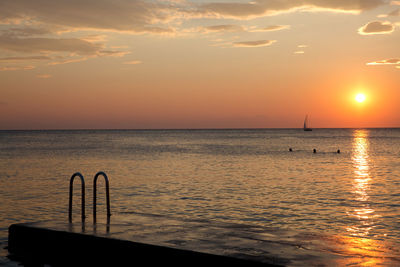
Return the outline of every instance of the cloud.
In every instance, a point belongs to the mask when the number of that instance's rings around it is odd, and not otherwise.
[[[275,42],[277,41],[275,40],[260,40],[256,41],[252,41],[234,42],[233,45],[235,47],[260,47],[269,46]]]
[[[176,0],[120,0],[116,1],[106,0],[40,0],[36,1],[28,0],[1,0],[0,5],[0,23],[14,24],[43,25],[52,29],[57,28],[64,31],[91,30],[114,31],[136,33],[175,34],[175,24],[188,19],[195,18],[208,17],[245,19],[270,15],[274,15],[285,12],[293,12],[298,10],[313,11],[346,12],[357,13],[375,8],[386,3],[385,0],[304,0],[300,1],[278,0],[255,0],[243,3],[235,0],[218,2],[200,3],[194,1]]]
[[[98,51],[103,48],[103,45],[98,43],[93,42],[84,38],[55,38],[52,36],[42,36],[53,34],[51,30],[41,27],[21,26],[23,27],[13,27],[0,31],[0,49],[21,53],[63,52],[68,52],[80,54],[94,54]],[[32,59],[44,59],[44,57],[40,56]]]
[[[79,57],[70,56],[68,57],[59,56],[58,58],[53,58],[59,60],[48,63],[49,66],[57,65],[73,63],[82,62],[88,60],[89,58],[102,57],[122,57],[131,52],[125,51],[110,51],[100,50],[102,51],[97,51],[96,54]]]
[[[391,58],[393,59],[388,59],[376,61],[367,63],[367,65],[371,66],[378,65],[391,65],[396,67],[394,68],[400,69],[400,58]]]
[[[13,57],[6,57],[0,58],[0,62],[12,62],[27,61],[31,61],[46,60],[50,60],[51,58],[51,57],[39,55],[40,56],[29,56],[23,57],[25,56]]]
[[[26,70],[31,70],[35,68],[35,66],[30,66],[30,65],[28,66],[21,66],[23,67],[18,66],[14,66],[0,67],[0,71],[9,71]]]
[[[71,58],[55,61],[49,63],[47,64],[51,66],[58,65],[67,64],[71,63],[75,63],[85,61],[89,58],[87,57],[82,57],[80,58]]]
[[[8,23],[0,28],[0,53],[5,52],[0,59],[0,63],[5,62],[10,62],[28,65],[35,65],[40,61],[48,60],[48,66],[80,62],[97,57],[122,57],[130,53],[129,51],[119,51],[119,49],[111,49],[106,46],[107,36],[104,31],[114,31],[134,33],[155,32],[159,33],[170,32],[167,24],[172,15],[168,13],[171,6],[179,4],[170,4],[167,0],[162,3],[126,0],[113,1],[105,0],[84,0],[78,1],[60,0],[56,1],[48,0],[31,1],[27,0],[1,0],[0,5],[0,23]],[[0,70],[20,70],[29,68],[17,66],[3,66]],[[92,29],[103,32],[88,33],[87,31]]]
[[[266,32],[277,31],[290,28],[290,26],[288,25],[271,25],[266,27],[260,28],[255,27],[257,26],[245,27],[240,25],[230,24],[224,24],[220,25],[216,25],[201,27],[196,28],[192,30],[192,32],[213,33],[221,33],[242,32]]]
[[[132,60],[134,61],[129,61],[122,63],[124,64],[133,65],[142,64],[142,61],[136,60]]]
[[[394,25],[387,21],[385,22],[377,21],[373,21],[371,22],[370,22],[358,29],[358,33],[362,35],[384,34],[389,34],[393,32],[395,28]]]
[[[216,25],[204,27],[202,27],[202,31],[209,32],[238,32],[245,31],[245,29],[243,26],[237,25],[228,24],[226,25]]]
[[[40,74],[35,77],[37,77],[42,79],[46,79],[52,77],[50,74]]]
[[[103,56],[120,57],[124,57],[126,55],[132,53],[128,51],[121,51],[105,50],[100,50],[102,51],[98,51],[97,55],[99,56]]]
[[[24,26],[20,27],[12,27],[1,31],[5,35],[25,36],[29,36],[40,35],[50,34],[54,32],[53,31],[47,28],[43,27],[35,27],[28,26]]]
[[[305,54],[305,48],[308,48],[308,45],[302,44],[298,45],[297,46],[298,50],[294,51],[294,54]]]
[[[56,65],[83,61],[90,57],[102,57],[107,56],[118,57],[122,57],[131,52],[127,51],[106,50],[104,44],[92,41],[90,38],[94,38],[95,41],[99,40],[100,36],[91,36],[83,38],[71,38],[37,37],[32,35],[47,33],[47,31],[37,31],[33,28],[14,28],[3,31],[0,37],[0,50],[11,52],[18,56],[12,56],[0,58],[0,62],[28,62],[44,60],[55,60],[57,61],[50,62],[49,65]],[[26,56],[22,56],[19,54],[29,54]]]
[[[94,55],[103,48],[102,44],[93,43],[83,40],[76,38],[34,38],[30,37],[28,38],[24,38],[16,37],[8,35],[0,35],[0,49],[16,52],[29,53],[52,52],[68,52],[75,53],[83,55]]]
[[[391,59],[382,60],[368,63],[366,64],[368,65],[395,65],[399,64],[400,66],[400,58],[393,58]]]
[[[263,28],[256,28],[249,31],[254,32],[262,32],[279,31],[285,29],[287,29],[291,27],[288,25],[271,25]]]
[[[102,42],[106,41],[107,37],[108,36],[104,35],[92,34],[93,35],[83,36],[85,37],[80,37],[81,40],[84,40],[90,42]]]
[[[285,12],[292,12],[297,10],[318,11],[343,12],[359,13],[363,11],[372,9],[385,4],[385,0],[365,0],[361,1],[357,0],[307,0],[299,1],[277,0],[256,0],[247,3],[229,2],[208,3],[199,6],[200,11],[211,16],[245,19],[270,15],[274,15]]]
[[[70,29],[90,29],[120,31],[127,31],[135,33],[167,33],[173,30],[164,25],[175,18],[182,3],[165,1],[121,0],[117,1],[103,0],[56,0],[42,0],[38,1],[26,0],[2,0],[0,3],[0,20],[6,22],[20,23],[24,21],[34,22],[49,25],[66,27]]]

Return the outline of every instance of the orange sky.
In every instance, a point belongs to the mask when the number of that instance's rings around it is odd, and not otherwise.
[[[345,1],[323,0],[288,1],[281,0],[231,1],[191,1],[179,0],[161,1],[101,0],[61,1],[2,0],[0,6],[0,129],[155,128],[237,128],[302,127],[304,116],[309,114],[312,127],[400,127],[400,53],[400,1],[370,0],[366,1],[352,0]],[[361,91],[368,97],[364,103],[357,103],[354,98]]]

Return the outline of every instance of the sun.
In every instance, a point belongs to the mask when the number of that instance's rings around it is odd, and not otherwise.
[[[365,94],[361,93],[360,93],[355,96],[355,100],[360,103],[364,102],[366,99],[366,98]]]

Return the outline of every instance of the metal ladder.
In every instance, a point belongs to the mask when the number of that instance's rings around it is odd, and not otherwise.
[[[109,180],[107,176],[104,172],[100,171],[94,176],[93,187],[93,222],[96,223],[96,212],[97,198],[96,200],[97,194],[97,180],[99,176],[103,176],[105,180],[106,190],[106,195],[107,217],[107,224],[111,223],[110,222],[111,210],[110,206],[109,187]],[[76,176],[80,177],[81,181],[81,219],[83,223],[86,217],[85,214],[85,183],[84,178],[82,174],[77,172],[72,175],[70,179],[69,198],[69,222],[72,223],[72,211],[73,189],[73,183]]]
[[[95,224],[96,222],[96,214],[97,198],[96,200],[97,194],[97,180],[100,175],[104,177],[105,181],[106,191],[106,196],[107,216],[107,223],[109,223],[111,214],[110,207],[109,187],[109,181],[107,176],[104,172],[100,171],[95,175],[93,183],[93,220]]]

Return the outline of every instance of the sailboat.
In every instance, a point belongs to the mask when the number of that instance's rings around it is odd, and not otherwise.
[[[308,123],[309,125],[308,120],[308,115],[306,115],[304,122],[304,131],[312,131],[312,128],[309,128]]]

